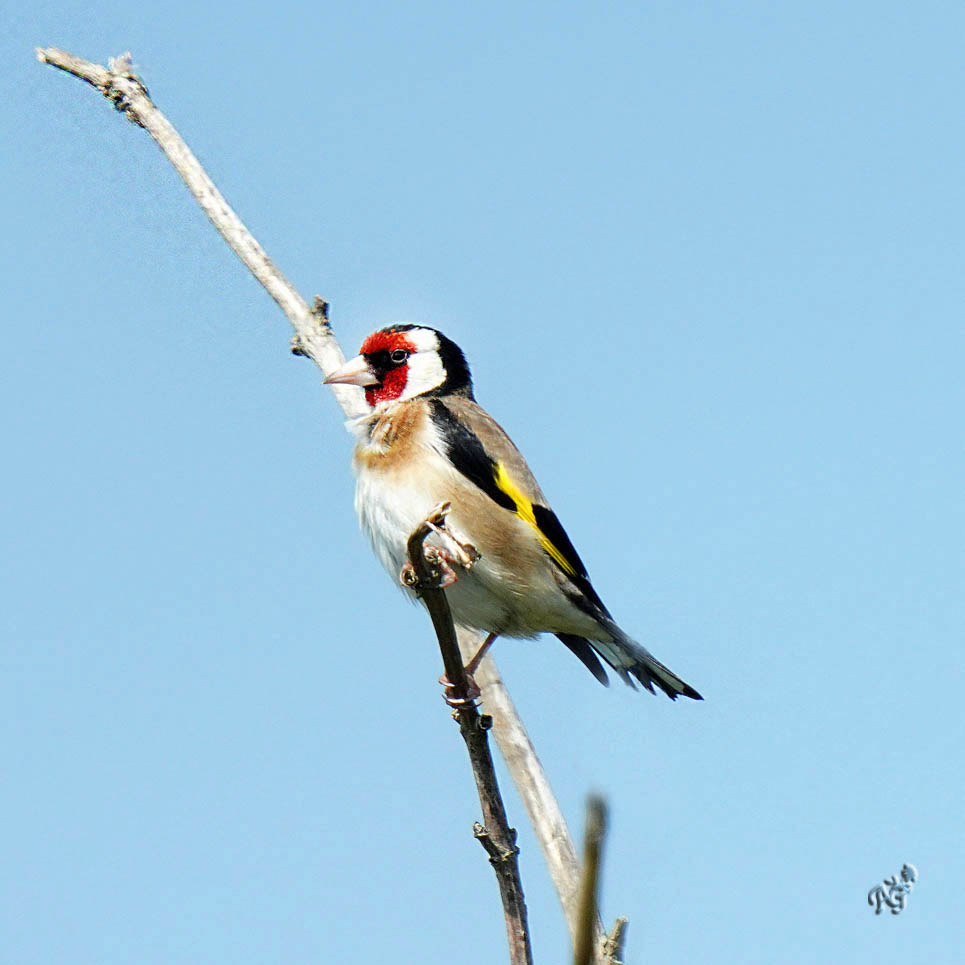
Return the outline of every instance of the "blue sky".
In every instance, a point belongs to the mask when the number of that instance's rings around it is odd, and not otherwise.
[[[963,558],[963,79],[963,8],[951,3],[374,4],[252,7],[173,3],[150,9],[108,2],[0,14],[6,346],[0,425],[7,462],[0,499],[7,550],[0,592],[0,740],[6,752],[0,802],[0,959],[17,963],[406,961],[492,963],[505,957],[495,884],[470,827],[479,813],[460,740],[438,696],[439,657],[426,617],[391,586],[359,533],[353,511],[349,437],[313,366],[288,354],[288,323],[211,229],[152,143],[86,87],[33,61],[34,45],[57,45],[99,62],[130,48],[155,98],[270,254],[305,295],[324,294],[346,352],[389,321],[426,321],[459,342],[472,362],[479,398],[521,446],[617,620],[707,697],[701,705],[600,687],[555,639],[499,642],[496,657],[575,831],[588,790],[606,794],[613,818],[605,855],[604,918],[631,918],[626,962],[953,961],[960,953]],[[566,961],[566,927],[521,807],[507,783],[508,808],[519,831],[537,962]],[[909,861],[921,876],[904,914],[875,918],[864,896]]]

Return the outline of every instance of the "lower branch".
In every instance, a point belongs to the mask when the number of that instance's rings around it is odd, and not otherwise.
[[[432,529],[444,526],[449,506],[444,503],[414,531],[408,542],[408,555],[414,571],[416,587],[428,609],[436,632],[455,708],[453,713],[468,751],[485,823],[474,825],[474,833],[487,852],[496,875],[503,906],[512,965],[533,965],[526,909],[519,869],[515,830],[509,825],[499,788],[488,740],[488,731],[492,725],[492,718],[481,714],[471,696],[471,686],[466,674],[447,600],[425,557],[424,542]]]
[[[579,860],[563,814],[545,772],[492,658],[486,656],[474,677],[482,689],[484,702],[494,718],[493,734],[529,817],[563,910],[572,941],[576,945],[581,924],[580,900],[581,872]],[[599,965],[613,965],[620,956],[612,952],[600,918],[595,915],[594,936],[595,962]],[[461,628],[460,639],[463,654],[468,660],[479,648],[479,635]]]

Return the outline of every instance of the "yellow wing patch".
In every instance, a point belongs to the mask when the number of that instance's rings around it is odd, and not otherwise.
[[[512,500],[515,505],[516,514],[534,530],[543,549],[569,576],[575,576],[576,572],[572,565],[541,529],[537,522],[532,503],[526,497],[510,477],[504,465],[500,462],[495,464],[494,477],[497,488]]]

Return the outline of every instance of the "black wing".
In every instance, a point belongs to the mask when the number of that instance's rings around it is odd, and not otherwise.
[[[431,416],[443,440],[447,455],[454,467],[502,508],[515,514],[533,528],[543,549],[560,571],[564,573],[572,585],[573,592],[566,593],[576,605],[595,618],[601,613],[609,618],[610,614],[590,582],[585,566],[555,513],[547,507],[529,500],[518,483],[512,477],[506,464],[491,457],[474,431],[468,426],[439,399],[434,398],[430,400]],[[567,646],[583,658],[569,642],[564,640]]]

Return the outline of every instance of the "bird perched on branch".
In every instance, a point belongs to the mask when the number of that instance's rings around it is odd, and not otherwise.
[[[363,343],[360,354],[326,378],[325,383],[362,386],[371,413],[355,422],[356,507],[362,524],[385,568],[396,578],[407,568],[407,538],[440,502],[452,503],[447,523],[426,540],[440,568],[455,622],[489,633],[472,666],[497,636],[529,638],[545,632],[554,633],[605,686],[609,682],[600,658],[632,687],[637,680],[653,694],[655,684],[673,700],[680,695],[702,700],[701,695],[619,628],[590,582],[586,568],[518,450],[500,426],[475,402],[469,368],[460,348],[440,332],[424,326],[396,325],[372,333]]]

